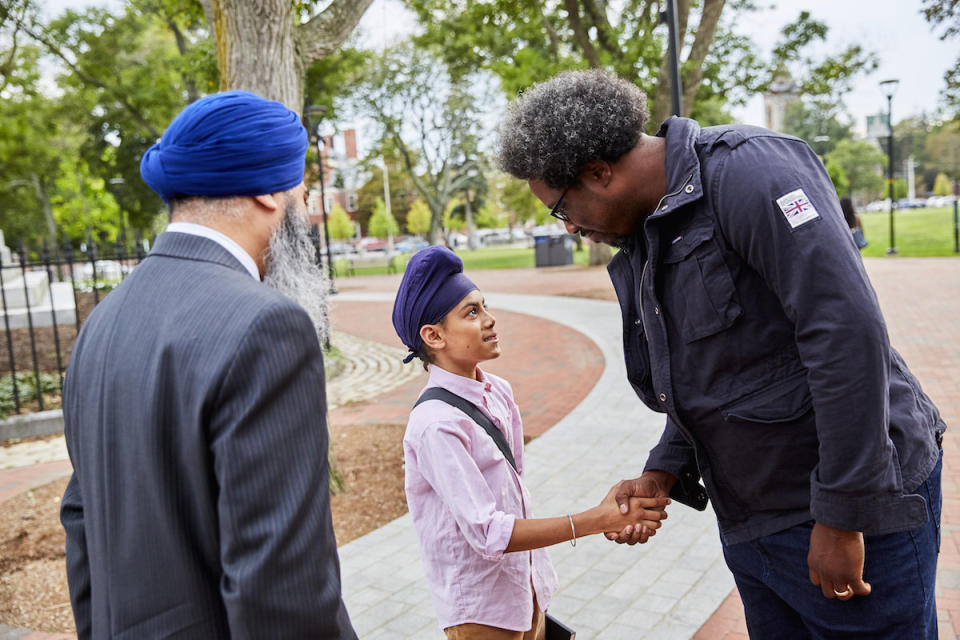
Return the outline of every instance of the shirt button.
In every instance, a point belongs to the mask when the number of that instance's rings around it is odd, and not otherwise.
[[[666,211],[668,209],[668,205],[664,205],[661,207],[661,211]]]
[[[634,323],[634,324],[638,326],[642,324],[642,320],[640,319],[636,319]]]
[[[659,307],[655,307],[655,309],[654,310],[656,315],[659,315],[660,313]]]
[[[490,383],[486,383],[485,386],[485,391],[489,392],[492,388]]]
[[[666,396],[664,393],[660,393],[659,396],[659,400],[662,402],[666,402]]]
[[[687,185],[684,190],[685,190],[686,193],[692,193],[694,190],[694,186],[692,185]]]

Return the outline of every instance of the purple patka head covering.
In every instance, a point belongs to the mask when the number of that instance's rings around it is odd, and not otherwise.
[[[177,196],[203,196],[224,197],[261,195],[286,191],[303,182],[306,150],[308,145],[307,134],[296,113],[279,103],[246,91],[234,90],[207,96],[189,105],[172,121],[159,142],[150,147],[142,157],[140,167],[143,180],[167,202]]]
[[[437,323],[466,296],[478,287],[463,274],[463,264],[460,258],[450,250],[441,246],[431,246],[414,254],[407,265],[395,300],[392,317],[394,327],[401,340],[411,351],[403,361],[409,362],[423,344],[419,333],[422,326]]]

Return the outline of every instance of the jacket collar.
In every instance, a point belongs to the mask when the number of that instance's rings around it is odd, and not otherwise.
[[[656,135],[665,138],[666,143],[665,156],[666,193],[648,219],[656,219],[702,197],[703,193],[699,157],[695,148],[701,132],[699,124],[694,120],[672,116],[663,123]]]
[[[246,268],[228,251],[213,240],[203,237],[177,232],[164,232],[159,235],[147,257],[154,255],[209,262],[221,265],[241,272],[248,276],[250,275]]]

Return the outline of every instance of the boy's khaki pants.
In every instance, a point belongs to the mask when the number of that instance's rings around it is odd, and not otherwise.
[[[444,630],[448,640],[544,640],[545,634],[545,617],[534,598],[534,605],[531,629],[525,632],[519,631],[511,631],[485,625],[470,623],[449,627]]]

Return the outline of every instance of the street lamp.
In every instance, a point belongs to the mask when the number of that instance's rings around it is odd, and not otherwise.
[[[889,79],[880,82],[879,85],[888,102],[888,175],[889,209],[890,245],[887,251],[887,255],[893,255],[898,253],[895,246],[894,223],[894,201],[893,160],[894,147],[892,113],[892,99],[900,81],[896,79]]]
[[[324,141],[321,131],[322,118],[325,108],[321,106],[305,105],[303,117],[308,131],[314,138],[316,143],[318,174],[321,196],[321,210],[323,219],[324,235],[325,241],[331,294],[337,293],[334,281],[334,270],[331,251],[328,218],[325,199],[323,158],[322,149]],[[311,125],[311,116],[315,116],[315,124]]]

